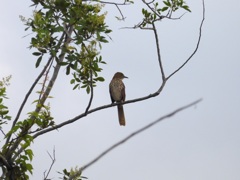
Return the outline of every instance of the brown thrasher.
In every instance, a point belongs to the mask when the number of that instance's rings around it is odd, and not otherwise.
[[[117,72],[113,77],[109,85],[109,90],[112,103],[117,102],[124,102],[125,100],[126,95],[125,94],[125,86],[122,80],[125,78],[128,78],[123,73],[119,72]],[[117,106],[118,110],[119,123],[121,126],[125,126],[125,118],[124,114],[123,105],[120,104]]]

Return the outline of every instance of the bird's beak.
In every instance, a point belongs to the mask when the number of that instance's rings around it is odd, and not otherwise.
[[[129,78],[126,76],[124,76],[124,78]]]

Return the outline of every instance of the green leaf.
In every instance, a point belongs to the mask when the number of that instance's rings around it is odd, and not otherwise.
[[[171,7],[171,3],[168,1],[163,1],[163,2],[166,6]]]
[[[191,12],[191,11],[187,5],[183,5],[185,6],[181,6],[182,8],[190,12]]]
[[[74,84],[75,83],[75,79],[71,79],[70,84]]]
[[[102,77],[98,77],[94,79],[101,82],[105,81],[106,80]]]
[[[3,110],[5,111],[0,111],[0,115],[3,115],[1,116],[8,114],[9,111],[7,110]]]
[[[162,12],[166,11],[169,7],[165,7],[167,6],[163,7],[161,10]]]
[[[104,32],[107,34],[112,32],[112,30],[108,29]]]
[[[71,66],[69,64],[66,69],[66,75],[69,75],[70,73]]]
[[[74,90],[79,87],[79,84],[77,84],[73,87],[73,91]]]
[[[35,56],[39,56],[43,54],[39,52],[33,52],[32,54]]]
[[[26,151],[25,149],[25,154],[28,155],[29,158],[32,162],[33,156],[33,151],[31,149],[27,149]]]
[[[58,64],[62,66],[68,65],[70,63],[66,62],[59,62]]]
[[[42,59],[42,56],[40,56],[37,60],[36,64],[35,65],[36,69],[40,64]]]
[[[28,171],[32,174],[33,166],[30,164],[26,164],[26,167]]]
[[[90,92],[90,86],[87,86],[86,91],[88,95]]]

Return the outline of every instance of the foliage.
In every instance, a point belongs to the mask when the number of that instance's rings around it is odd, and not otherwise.
[[[9,82],[11,78],[11,76],[9,76],[7,77],[2,79],[2,81],[0,81],[0,128],[2,128],[2,125],[7,123],[7,121],[11,120],[11,116],[8,115],[9,111],[7,106],[4,105],[4,101],[2,100],[7,99],[6,92],[6,88],[9,84],[10,86]]]
[[[158,2],[153,1],[149,3],[146,3],[148,8],[147,9],[145,8],[142,9],[142,13],[144,17],[143,21],[142,22],[139,26],[140,28],[144,28],[148,25],[152,25],[155,22],[160,20],[164,18],[168,18],[171,19],[172,17],[172,13],[178,10],[179,9],[183,9],[189,12],[191,12],[191,11],[186,3],[182,0],[165,0],[167,1],[163,1],[164,6],[161,7]]]
[[[45,55],[51,55],[59,65],[66,67],[66,74],[69,75],[72,70],[73,79],[71,80],[71,84],[75,84],[74,89],[78,87],[86,88],[87,92],[90,93],[90,86],[94,85],[95,87],[97,81],[104,81],[104,77],[99,77],[98,73],[102,71],[99,64],[106,64],[99,55],[98,49],[101,49],[101,43],[106,43],[109,41],[101,34],[109,34],[111,31],[105,23],[105,19],[106,13],[101,13],[102,5],[85,3],[80,0],[70,1],[72,0],[58,0],[54,1],[47,0],[43,1],[34,1],[34,6],[41,5],[40,9],[34,11],[33,18],[26,19],[26,18],[21,17],[27,27],[26,30],[31,29],[31,31],[35,33],[35,36],[31,39],[30,48],[34,48],[38,51],[33,52],[33,56],[37,56],[36,67],[39,67]],[[60,34],[63,33],[70,38],[71,43],[61,42]],[[71,26],[73,29],[73,37],[67,31]],[[63,61],[59,59],[64,53],[66,57]]]
[[[71,178],[73,180],[81,180],[88,179],[87,177],[83,176],[81,176],[82,172],[78,170],[80,169],[77,167],[75,169],[71,168],[70,171],[68,171],[65,169],[64,168],[63,172],[57,172],[62,175],[63,175],[63,178],[60,179],[67,180]]]

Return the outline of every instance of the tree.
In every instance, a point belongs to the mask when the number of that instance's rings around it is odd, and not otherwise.
[[[91,109],[92,101],[94,97],[94,87],[100,82],[104,81],[104,78],[99,75],[102,70],[101,65],[106,63],[101,56],[102,43],[108,43],[109,35],[112,31],[107,25],[105,21],[107,14],[102,12],[102,9],[105,4],[116,6],[120,15],[117,19],[124,20],[125,18],[119,6],[130,5],[134,3],[132,1],[126,0],[121,3],[85,0],[33,0],[32,7],[35,8],[32,18],[20,17],[26,26],[25,30],[29,30],[33,33],[29,47],[36,51],[32,53],[36,58],[36,69],[44,63],[44,68],[33,83],[26,95],[17,113],[16,117],[12,119],[9,114],[7,106],[3,105],[6,97],[6,88],[9,83],[10,77],[7,77],[2,80],[0,86],[0,111],[1,119],[0,123],[5,142],[1,150],[0,159],[2,171],[1,179],[14,180],[29,179],[29,173],[33,173],[33,167],[31,163],[33,156],[33,152],[31,148],[32,142],[37,140],[41,136],[68,125],[90,114],[100,110],[118,105],[118,103],[110,104]],[[173,18],[173,13],[181,9],[190,12],[190,9],[184,1],[180,0],[165,0],[161,6],[159,2],[152,1],[148,2],[142,0],[143,5],[146,7],[142,9],[143,20],[136,25],[128,28],[147,30],[153,32],[155,38],[158,60],[162,82],[158,90],[150,95],[127,101],[122,104],[133,103],[145,100],[157,96],[161,93],[169,79],[185,66],[197,51],[199,46],[204,18],[204,0],[203,3],[203,18],[200,27],[199,37],[195,49],[186,61],[174,71],[167,76],[162,63],[160,49],[158,32],[155,24],[165,19],[170,20],[180,19],[182,17]],[[50,93],[53,88],[63,66],[66,70],[66,75],[71,75],[72,78],[70,82],[73,86],[73,90],[85,89],[90,98],[84,112],[73,118],[62,123],[57,124],[54,118],[51,114],[51,106],[46,102],[51,98]],[[199,100],[194,103],[179,109],[168,115],[144,127],[112,146],[91,162],[80,168],[70,171],[64,170],[63,175],[65,179],[82,179],[81,172],[94,163],[104,155],[133,136],[140,133],[158,122],[173,115],[177,112],[199,102]],[[34,89],[42,78],[42,88],[38,91],[39,97],[34,101],[35,110],[28,113],[27,119],[21,119],[20,116],[26,103]],[[12,125],[8,131],[5,127],[7,123]],[[55,162],[55,156],[51,156],[53,163]],[[47,180],[49,172],[45,177]]]

